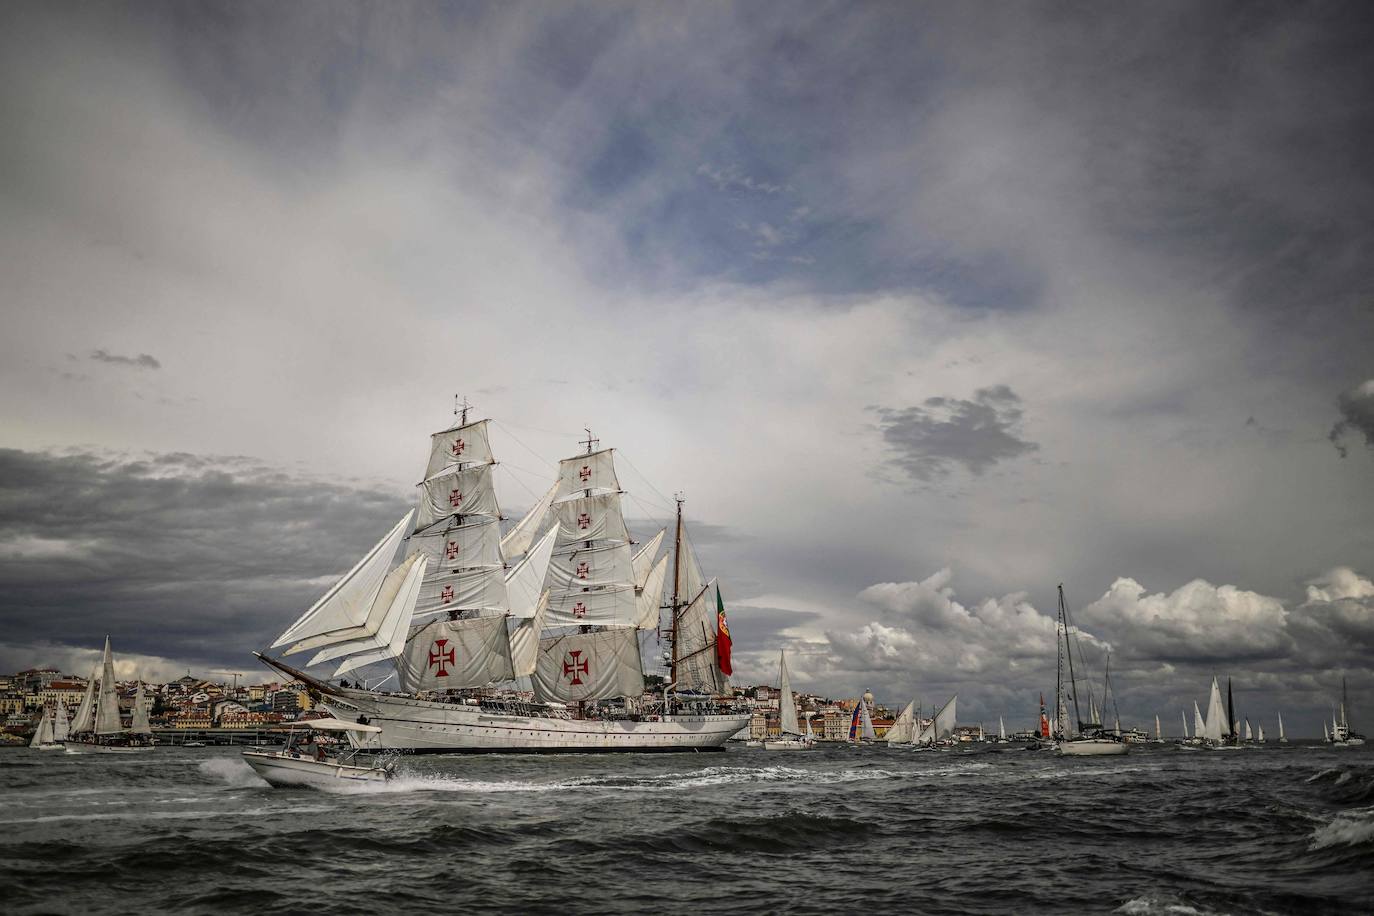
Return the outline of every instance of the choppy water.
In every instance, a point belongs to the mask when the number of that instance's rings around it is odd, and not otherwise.
[[[713,755],[407,758],[402,779],[384,787],[351,786],[336,792],[269,788],[229,749],[160,749],[151,755],[121,758],[18,750],[0,752],[0,909],[10,913],[69,912],[382,913],[397,912],[638,913],[871,912],[986,913],[1028,912],[1247,913],[1374,912],[1374,754],[1365,749],[1270,748],[1237,752],[1145,748],[1123,758],[1061,759],[1049,753],[834,749],[792,754],[743,749]]]

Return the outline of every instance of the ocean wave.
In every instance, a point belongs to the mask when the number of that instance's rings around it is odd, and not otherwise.
[[[1206,916],[1215,912],[1184,903],[1175,898],[1148,895],[1129,900],[1113,912],[1133,916]]]
[[[1315,829],[1311,837],[1310,849],[1317,850],[1339,847],[1356,847],[1374,843],[1374,807],[1343,812],[1337,815],[1329,822]]]

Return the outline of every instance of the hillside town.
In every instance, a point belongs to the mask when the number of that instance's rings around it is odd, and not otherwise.
[[[219,743],[242,743],[258,732],[274,730],[312,715],[313,701],[308,691],[299,684],[276,682],[242,684],[236,676],[230,684],[189,674],[165,684],[143,684],[152,697],[151,722],[160,739],[172,743],[193,739]],[[69,715],[77,709],[87,688],[87,679],[47,666],[0,676],[0,744],[25,744],[44,710],[65,708]],[[866,692],[862,697],[836,699],[810,693],[795,694],[799,717],[809,720],[818,742],[848,742],[855,704],[868,702],[875,734],[882,740],[896,715]],[[780,735],[779,688],[768,686],[733,687],[735,705],[751,712],[748,738],[756,740]],[[121,716],[130,718],[139,680],[118,682]],[[955,737],[974,739],[982,732],[979,726],[958,726]],[[650,701],[662,685],[652,682],[643,699]]]

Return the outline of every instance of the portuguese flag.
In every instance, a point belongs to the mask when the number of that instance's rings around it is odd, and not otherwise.
[[[716,657],[719,668],[724,675],[728,676],[732,675],[731,655],[732,643],[725,611],[718,584],[716,589],[718,615],[717,622]]]

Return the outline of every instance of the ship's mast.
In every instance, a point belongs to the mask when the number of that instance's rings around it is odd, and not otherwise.
[[[670,626],[671,661],[669,683],[676,683],[677,679],[676,671],[678,654],[678,619],[681,607],[680,589],[681,579],[681,557],[683,524],[682,517],[683,495],[675,493],[676,515],[674,550],[674,568]]]
[[[465,396],[463,396],[460,403],[460,395],[454,394],[454,415],[458,420],[458,426],[463,426],[467,425],[468,412],[472,406],[467,400]]]
[[[1069,638],[1069,629],[1070,623],[1063,593],[1062,582],[1058,587],[1059,606],[1061,619],[1064,627],[1064,637],[1066,654],[1068,662],[1072,698],[1074,706],[1075,720],[1078,724],[1078,729],[1081,730],[1083,724],[1081,716],[1072,659],[1072,645]]]

